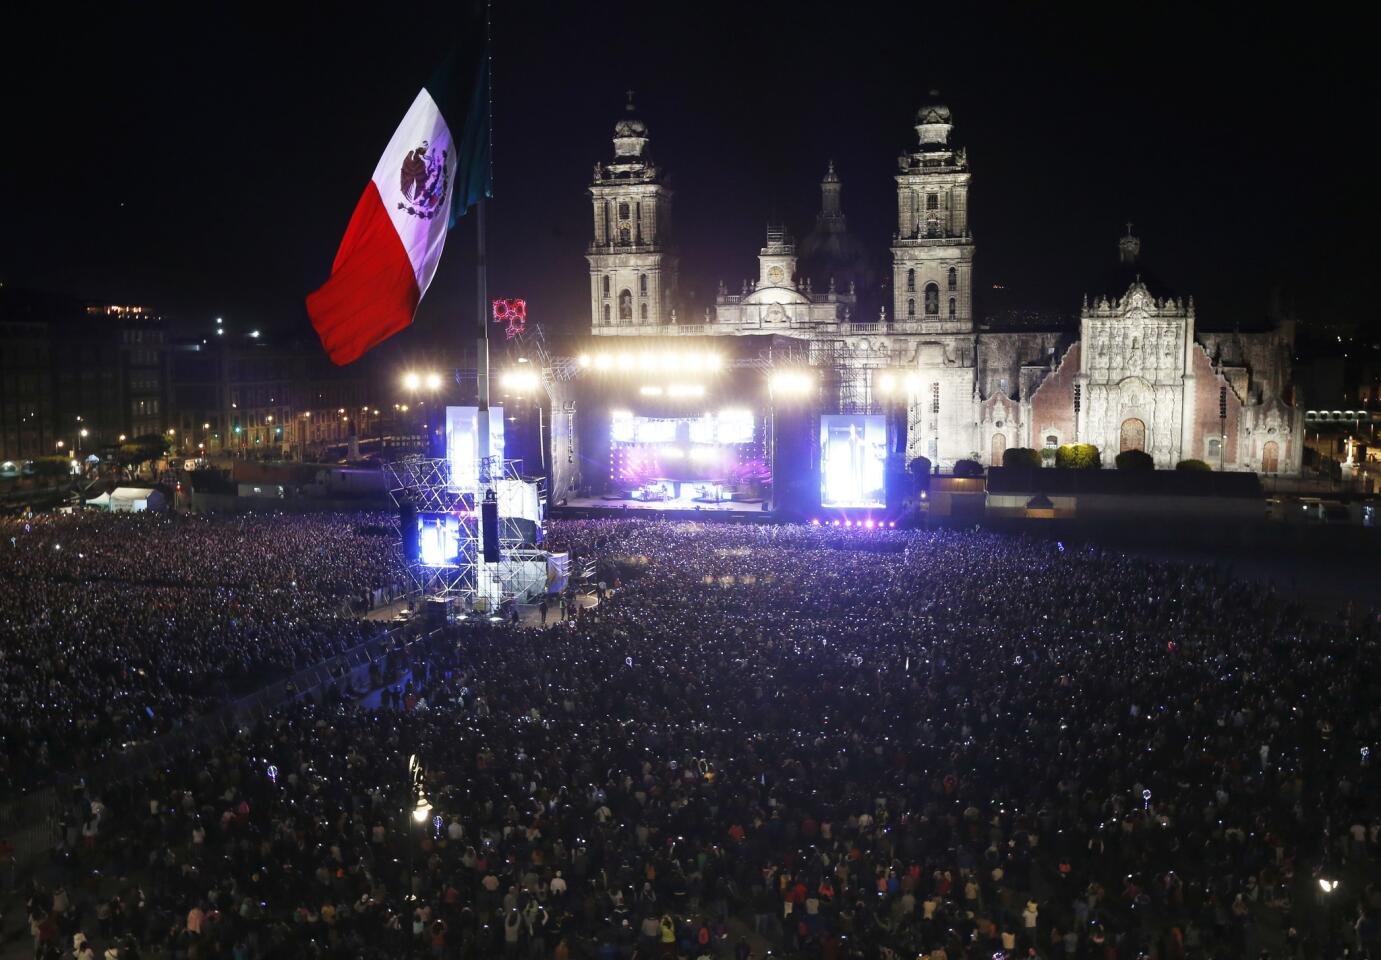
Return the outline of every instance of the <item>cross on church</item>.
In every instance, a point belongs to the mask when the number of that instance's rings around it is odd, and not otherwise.
[[[634,92],[632,89],[626,90],[627,101],[626,110],[631,112],[635,109],[633,104]]]
[[[1130,221],[1125,224],[1127,231],[1127,236],[1132,236],[1132,231],[1133,225]]]

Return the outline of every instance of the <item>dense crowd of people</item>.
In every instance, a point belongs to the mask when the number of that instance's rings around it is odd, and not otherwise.
[[[855,531],[821,527],[700,525],[627,520],[556,523],[549,543],[602,562],[603,602],[547,629],[468,624],[412,648],[410,674],[379,700],[305,699],[157,771],[74,791],[54,864],[28,896],[29,930],[36,956],[209,958],[392,957],[636,960],[764,955],[891,960],[1031,957],[1079,960],[1358,956],[1377,949],[1381,896],[1373,879],[1381,849],[1381,791],[1369,752],[1381,728],[1376,619],[1317,618],[1265,587],[1229,580],[1210,569],[971,531]]]
[[[82,768],[114,746],[154,736],[227,697],[244,692],[359,643],[366,629],[350,607],[372,589],[402,581],[388,517],[380,514],[214,517],[86,513],[0,520],[0,789],[18,789],[47,780],[54,772]]]

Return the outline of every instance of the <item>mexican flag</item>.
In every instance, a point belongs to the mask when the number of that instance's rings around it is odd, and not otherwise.
[[[393,134],[355,208],[325,284],[306,298],[307,312],[332,362],[346,365],[412,323],[414,314],[436,271],[448,231],[471,205],[490,195],[489,142],[488,55],[481,28],[469,51],[460,51],[432,83],[420,91]]]

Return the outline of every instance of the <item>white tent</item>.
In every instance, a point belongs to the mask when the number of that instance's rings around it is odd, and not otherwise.
[[[152,488],[118,487],[109,496],[109,509],[113,512],[140,512],[145,510],[160,511],[166,507],[164,495]]]
[[[108,491],[94,498],[85,501],[84,506],[110,510],[111,495]]]

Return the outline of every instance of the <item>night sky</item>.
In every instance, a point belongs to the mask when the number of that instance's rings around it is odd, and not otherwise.
[[[753,276],[766,221],[784,220],[801,238],[812,224],[827,159],[836,160],[851,226],[883,267],[895,222],[894,157],[915,144],[911,118],[932,87],[951,105],[974,172],[971,205],[979,288],[1002,282],[1016,302],[1072,313],[1112,260],[1124,221],[1134,221],[1149,271],[1197,299],[1203,327],[1259,324],[1270,287],[1283,285],[1306,323],[1372,322],[1375,282],[1369,212],[1376,204],[1371,141],[1378,74],[1361,25],[1294,9],[1291,17],[1114,3],[1099,15],[1051,14],[1044,6],[907,4],[907,15],[880,4],[512,3],[494,2],[495,198],[490,206],[491,294],[527,297],[531,315],[554,333],[586,330],[590,168],[611,156],[610,136],[630,87],[651,130],[651,153],[670,175],[688,319],[699,319],[718,282]],[[67,7],[61,35],[37,22],[6,30],[0,276],[8,285],[153,306],[185,329],[204,329],[212,319],[311,336],[301,298],[324,280],[351,211],[388,138],[438,58],[453,28],[433,4],[339,7],[315,17],[274,7]],[[453,235],[416,324],[390,349],[415,349],[461,332],[473,308],[473,232],[465,222]]]

